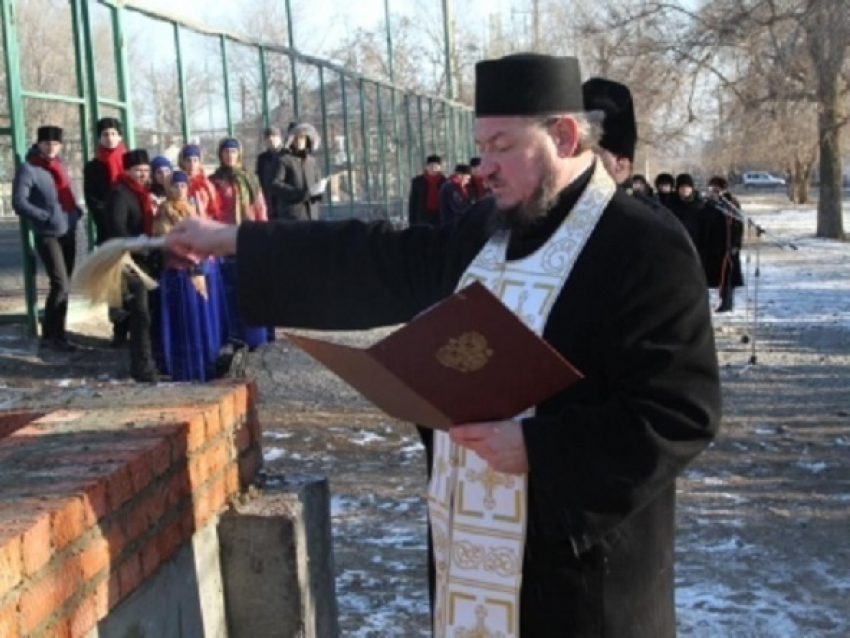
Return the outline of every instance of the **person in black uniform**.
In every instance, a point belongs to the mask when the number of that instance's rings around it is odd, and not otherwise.
[[[659,173],[654,180],[657,199],[667,208],[672,210],[672,204],[676,198],[676,194],[675,190],[676,182],[675,177],[669,173]]]
[[[583,105],[578,60],[534,54],[517,54],[476,64],[475,135],[492,196],[475,204],[456,224],[395,230],[390,223],[355,221],[224,226],[208,220],[187,220],[166,237],[169,248],[189,261],[203,255],[236,253],[242,309],[251,322],[326,329],[358,329],[406,322],[457,290],[465,275],[484,267],[513,272],[511,285],[529,286],[559,261],[557,239],[568,229],[581,229],[586,240],[545,314],[542,337],[585,375],[582,381],[537,406],[533,413],[504,421],[456,425],[449,435],[435,432],[427,450],[446,439],[488,464],[490,471],[527,481],[527,498],[520,509],[526,521],[523,551],[497,563],[521,579],[518,603],[509,619],[488,600],[487,590],[469,587],[465,598],[445,598],[447,572],[464,567],[436,536],[433,548],[443,556],[433,585],[436,598],[435,635],[444,635],[453,618],[444,605],[476,604],[466,610],[469,627],[529,638],[624,636],[631,638],[672,638],[676,635],[673,564],[676,476],[712,440],[720,420],[719,374],[703,271],[685,231],[671,215],[660,215],[616,187],[592,152],[598,141]],[[444,475],[447,465],[434,464],[434,476]],[[527,298],[509,304],[516,313]]]
[[[429,155],[426,159],[426,164],[423,172],[411,180],[408,205],[408,224],[413,225],[424,224],[434,226],[439,226],[441,222],[440,209],[440,189],[447,179],[442,170],[442,158],[437,155]]]
[[[705,235],[707,218],[705,201],[696,189],[693,177],[687,173],[683,173],[676,176],[676,185],[675,196],[670,199],[670,209],[683,225],[687,231],[703,264],[705,260]]]
[[[142,235],[152,236],[154,218],[153,201],[149,190],[150,174],[150,162],[146,150],[138,149],[126,152],[123,160],[124,172],[111,192],[107,201],[108,220],[107,231],[108,238],[136,237]],[[152,382],[157,380],[157,369],[154,361],[151,336],[151,320],[148,291],[136,276],[127,274],[125,307],[129,313],[130,353],[130,376],[138,382]],[[152,261],[155,257],[134,253],[133,258],[141,268],[156,278],[155,268]]]
[[[588,112],[598,111],[604,114],[602,122],[602,134],[596,152],[605,168],[618,185],[622,187],[627,193],[637,198],[654,210],[659,210],[664,207],[644,189],[634,187],[637,176],[633,176],[634,160],[638,138],[638,130],[631,90],[624,84],[604,78],[591,78],[584,83],[582,88],[585,107]]]
[[[720,303],[715,312],[729,312],[734,310],[734,289],[744,285],[740,256],[743,238],[744,226],[739,202],[729,190],[728,180],[721,176],[713,176],[708,183],[708,191],[705,248],[704,254],[706,277],[709,288],[718,288]]]

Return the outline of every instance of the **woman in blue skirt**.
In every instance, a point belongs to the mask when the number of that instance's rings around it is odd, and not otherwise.
[[[216,378],[216,362],[222,343],[222,324],[220,298],[220,279],[216,280],[212,263],[207,261],[188,270],[170,262],[166,254],[164,267],[159,281],[161,334],[160,350],[166,373],[175,381],[206,381]],[[198,215],[197,209],[188,198],[188,175],[179,171],[173,173],[166,200],[161,204],[154,225],[155,234],[164,235],[181,219]]]

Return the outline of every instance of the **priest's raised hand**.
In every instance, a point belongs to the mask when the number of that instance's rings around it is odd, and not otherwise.
[[[200,218],[189,218],[178,223],[166,236],[165,241],[166,249],[179,258],[192,262],[196,262],[206,257],[230,255],[236,253],[238,226]]]

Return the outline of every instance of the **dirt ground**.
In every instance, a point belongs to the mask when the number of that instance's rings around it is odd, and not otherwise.
[[[850,635],[850,465],[847,461],[850,454],[850,332],[846,322],[767,324],[760,326],[755,350],[741,339],[751,334],[747,326],[719,321],[715,329],[723,379],[724,415],[720,437],[686,472],[679,482],[677,601],[681,637],[845,637]],[[425,559],[425,462],[417,434],[411,426],[388,419],[279,335],[279,341],[250,356],[247,372],[259,381],[266,465],[269,472],[325,474],[331,482],[338,598],[343,636],[429,636]],[[0,330],[0,408],[22,393],[55,392],[55,388],[110,383],[125,374],[127,353],[106,347],[106,322],[97,316],[74,326],[89,349],[73,355],[38,356],[34,346],[8,327]],[[360,333],[322,335],[364,347],[387,333],[386,329]],[[758,363],[748,364],[754,351]]]

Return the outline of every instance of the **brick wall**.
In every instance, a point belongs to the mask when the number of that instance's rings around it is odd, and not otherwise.
[[[192,537],[193,533],[211,521],[254,477],[262,461],[254,386],[226,382],[203,385],[108,387],[39,398],[0,414],[0,638],[83,636]]]

